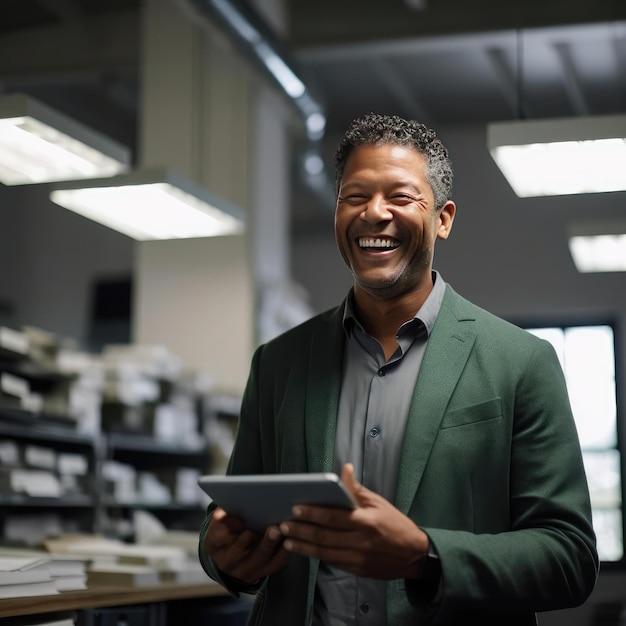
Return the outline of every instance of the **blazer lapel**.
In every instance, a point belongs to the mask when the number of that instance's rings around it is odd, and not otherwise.
[[[446,294],[438,317],[430,337],[421,367],[409,413],[399,468],[395,506],[407,515],[415,496],[447,405],[468,358],[475,340],[475,332],[472,324],[462,322],[472,321],[473,317],[464,317],[455,311],[462,300],[447,286]]]
[[[334,445],[337,415],[338,411],[345,337],[342,324],[343,306],[340,306],[327,316],[312,337],[310,348],[310,370],[307,383],[305,407],[305,432],[309,472],[331,472],[333,465]]]

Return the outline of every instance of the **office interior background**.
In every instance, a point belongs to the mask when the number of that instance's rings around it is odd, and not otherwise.
[[[135,169],[162,167],[180,172],[241,209],[246,215],[245,233],[220,237],[140,242],[51,202],[49,184],[0,185],[0,324],[9,327],[35,326],[71,339],[88,351],[110,343],[132,342],[165,345],[188,365],[210,372],[217,390],[237,396],[243,388],[253,347],[279,331],[342,301],[352,281],[335,247],[333,226],[334,192],[333,152],[340,135],[354,116],[372,111],[416,118],[435,129],[449,149],[456,170],[453,196],[458,208],[451,237],[437,246],[434,265],[458,292],[494,313],[525,327],[610,326],[614,334],[616,416],[624,415],[626,358],[626,275],[622,272],[580,272],[567,245],[569,234],[585,225],[604,224],[626,228],[626,191],[518,198],[494,161],[487,147],[487,127],[493,122],[626,115],[626,3],[617,0],[501,2],[497,0],[342,0],[259,0],[255,3],[182,0],[5,0],[0,10],[0,96],[23,92],[130,148]],[[239,8],[302,80],[307,102],[289,96],[260,63],[249,41],[225,22],[214,5]],[[625,604],[624,557],[604,565],[596,591],[586,606],[543,618],[542,623],[591,623],[600,604]],[[311,111],[324,114],[325,127],[306,127]],[[624,421],[618,421],[616,447],[626,439]]]

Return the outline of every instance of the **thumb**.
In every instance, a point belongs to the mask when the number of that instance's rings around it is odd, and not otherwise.
[[[356,480],[354,472],[354,466],[350,463],[346,463],[342,469],[341,480],[347,490],[351,493],[359,507],[369,507],[373,506],[383,498],[369,489]]]
[[[359,493],[366,489],[356,480],[354,472],[354,467],[351,463],[347,463],[342,467],[341,480],[346,488],[359,503]]]

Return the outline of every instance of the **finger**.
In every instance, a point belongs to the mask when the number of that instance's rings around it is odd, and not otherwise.
[[[230,545],[246,528],[242,521],[227,515],[223,509],[219,508],[214,511],[205,540],[205,548],[210,555],[212,549],[218,549],[224,546]]]
[[[298,504],[293,507],[292,511],[294,519],[284,523],[288,528],[294,525],[293,522],[306,522],[301,526],[308,526],[325,527],[336,530],[346,530],[352,528],[354,511],[336,507],[330,507],[311,505]],[[280,528],[282,533],[283,526],[281,523]]]
[[[230,574],[239,579],[252,583],[282,568],[286,563],[290,555],[282,547],[282,536],[277,527],[273,526],[268,528],[253,549],[239,554],[239,560],[235,563],[230,564]]]
[[[373,497],[378,499],[378,494],[375,494],[369,490],[358,481],[357,480],[354,473],[354,466],[350,463],[346,463],[342,469],[341,480],[348,491],[352,494],[356,501],[361,506],[368,505]]]
[[[248,562],[252,568],[264,567],[273,559],[282,546],[283,536],[277,526],[269,526],[262,537],[255,547],[253,551],[248,557]]]
[[[323,520],[326,523],[314,523],[293,521],[283,522],[280,525],[280,530],[286,541],[289,539],[319,546],[341,548],[345,549],[352,545],[357,539],[356,533],[352,532],[354,526],[348,521],[342,524],[334,520],[330,522]]]
[[[204,541],[204,548],[210,556],[216,548],[217,549],[224,545],[227,545],[232,539],[231,533],[228,527],[224,522],[226,514],[224,510],[217,508],[213,513]]]
[[[358,571],[359,563],[354,563],[355,555],[359,558],[358,553],[353,550],[347,550],[341,547],[328,547],[297,540],[290,537],[285,539],[283,544],[284,548],[287,553],[295,553],[307,557],[317,559],[349,572],[354,573]]]
[[[343,465],[341,476],[341,480],[345,487],[354,495],[360,486],[360,483],[356,479],[354,473],[354,467],[352,463],[347,463]]]

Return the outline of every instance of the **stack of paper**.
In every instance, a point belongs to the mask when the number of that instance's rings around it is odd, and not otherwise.
[[[87,572],[88,560],[74,555],[51,555],[51,561],[50,566],[54,581],[56,586],[59,591],[69,591],[82,590],[87,588]]]
[[[60,592],[56,587],[49,566],[50,559],[34,557],[0,556],[0,598],[11,598],[47,595],[55,595]]]
[[[38,568],[39,572],[47,568],[47,575],[52,578],[57,591],[70,591],[86,589],[87,576],[86,571],[88,560],[79,556],[62,554],[50,554],[42,550],[38,550],[22,548],[0,547],[0,562],[4,559],[27,559],[45,563],[45,567]]]
[[[161,582],[168,583],[173,582],[181,584],[196,584],[211,583],[212,581],[203,569],[197,557],[187,557],[184,561],[159,570],[159,574]]]
[[[185,545],[170,545],[128,544],[117,540],[91,535],[66,535],[68,536],[45,540],[44,545],[53,555],[78,556],[90,560],[87,569],[87,586],[100,585],[145,587],[159,584],[163,582],[175,582],[183,584],[194,584],[211,582],[200,566],[196,551]],[[197,547],[197,535],[195,537]]]
[[[161,583],[158,571],[150,566],[124,563],[102,563],[90,566],[88,573],[88,583],[90,587],[98,585],[143,587],[150,586],[157,586]]]
[[[161,565],[159,571],[161,581],[167,583],[173,582],[183,584],[200,584],[212,582],[202,568],[197,554],[198,536],[196,531],[177,531],[169,530],[153,515],[144,511],[134,511],[133,519],[137,540],[141,546],[165,546],[176,547],[184,552],[184,558]]]
[[[17,409],[34,413],[40,412],[43,406],[43,397],[39,394],[32,392],[28,381],[22,377],[5,371],[0,372],[0,408],[5,409]]]

